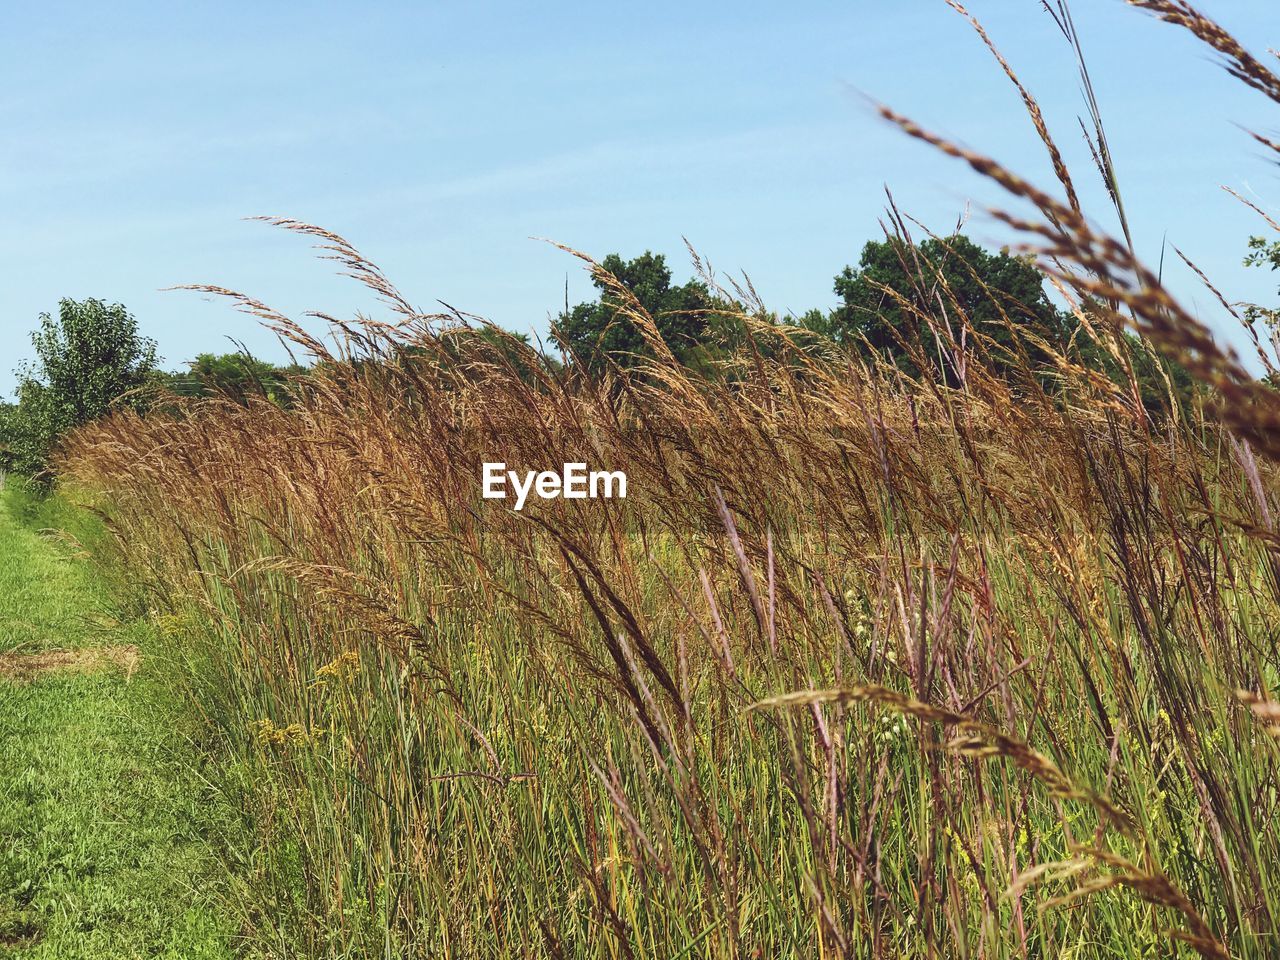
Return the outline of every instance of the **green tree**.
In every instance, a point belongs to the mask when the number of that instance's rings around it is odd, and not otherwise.
[[[214,354],[202,353],[188,364],[189,370],[183,373],[159,374],[160,381],[173,392],[181,396],[204,397],[221,396],[243,404],[252,396],[263,396],[278,404],[287,406],[292,400],[291,381],[305,372],[305,368],[295,364],[281,367],[243,353]]]
[[[0,401],[0,485],[2,485],[6,473],[17,466],[18,453],[14,446],[18,434],[17,419],[19,407],[16,403]]]
[[[1123,362],[1097,342],[1083,336],[1076,339],[1071,358],[1086,367],[1103,372],[1113,383],[1128,388],[1131,374],[1137,386],[1138,399],[1151,417],[1159,419],[1168,411],[1171,401],[1185,407],[1192,402],[1195,391],[1195,380],[1183,366],[1170,358],[1160,356],[1146,343],[1136,335],[1127,331],[1121,333],[1118,345],[1127,361]],[[1086,302],[1082,307],[1088,313],[1097,314],[1099,325],[1106,323],[1105,313]]]
[[[0,466],[34,476],[45,470],[52,449],[67,431],[105,415],[116,403],[140,407],[145,401],[139,389],[148,383],[156,364],[155,343],[139,334],[136,321],[121,304],[108,304],[96,299],[81,301],[63,299],[57,315],[41,314],[39,328],[31,336],[37,359],[18,370],[17,402],[0,417]]]
[[[1070,320],[1054,307],[1045,294],[1043,275],[1032,262],[1004,253],[991,253],[960,234],[943,239],[930,238],[915,246],[897,237],[865,244],[857,267],[847,266],[835,279],[834,289],[843,302],[815,327],[834,340],[891,360],[915,375],[920,372],[904,350],[902,343],[919,343],[931,359],[939,357],[938,337],[923,317],[942,327],[950,319],[952,335],[958,338],[961,316],[979,332],[1004,347],[1013,348],[1015,337],[1007,320],[1053,342],[1061,343],[1071,330]],[[1010,356],[996,356],[996,367],[1004,367]]]
[[[647,252],[633,259],[624,261],[618,253],[607,256],[600,265],[627,288],[653,318],[663,339],[681,362],[695,364],[704,356],[712,322],[708,311],[715,307],[715,300],[705,284],[695,281],[674,287],[664,256]],[[612,362],[622,367],[633,367],[643,358],[654,356],[641,332],[629,318],[619,314],[622,299],[598,276],[592,281],[601,294],[597,301],[580,303],[561,315],[552,332],[553,341],[595,372]]]
[[[1255,236],[1248,240],[1249,253],[1244,260],[1245,265],[1251,267],[1263,267],[1273,271],[1280,270],[1280,241],[1268,241],[1265,237]],[[1265,326],[1275,336],[1280,329],[1280,309],[1250,303],[1244,305],[1245,317],[1251,324]]]

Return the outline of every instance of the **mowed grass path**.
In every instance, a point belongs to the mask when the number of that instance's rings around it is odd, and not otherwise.
[[[201,788],[195,750],[184,737],[181,710],[155,679],[146,659],[146,626],[114,624],[90,568],[31,529],[48,509],[25,498],[0,492],[0,653],[138,643],[145,659],[132,678],[112,666],[80,674],[54,672],[24,683],[0,675],[0,958],[176,958],[200,960],[233,956],[234,930],[218,908],[219,872],[206,837],[217,836],[220,823],[210,792]]]

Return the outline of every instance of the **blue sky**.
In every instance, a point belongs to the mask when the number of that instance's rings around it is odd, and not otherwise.
[[[596,255],[664,251],[681,279],[690,273],[682,235],[726,274],[746,270],[771,308],[786,312],[833,304],[832,276],[878,233],[887,184],[903,210],[944,231],[965,207],[995,201],[991,187],[875,119],[858,93],[864,91],[1048,184],[1049,170],[1015,93],[965,22],[938,0],[753,3],[459,3],[46,3],[9,6],[0,43],[0,392],[8,393],[40,312],[55,310],[59,297],[94,297],[126,303],[172,369],[200,352],[231,350],[230,336],[270,359],[283,356],[273,338],[224,303],[161,288],[190,281],[235,287],[287,312],[376,310],[370,297],[311,256],[306,239],[241,219],[253,215],[295,216],[341,232],[381,266],[412,302],[429,309],[439,299],[517,330],[542,331],[565,297],[584,299],[590,287],[576,260],[530,237],[551,237]],[[1278,279],[1240,268],[1245,239],[1261,223],[1218,187],[1229,184],[1270,211],[1280,208],[1279,172],[1234,124],[1274,133],[1280,125],[1269,102],[1229,79],[1189,37],[1113,0],[1076,0],[1075,7],[1141,253],[1155,261],[1166,233],[1234,298],[1275,299]],[[972,0],[971,5],[1043,104],[1094,212],[1107,213],[1075,121],[1083,105],[1069,51],[1037,0]],[[1260,53],[1280,42],[1274,0],[1204,0],[1203,7]],[[1180,266],[1170,281],[1215,324],[1221,313]],[[996,246],[1008,238],[976,210],[969,232]]]

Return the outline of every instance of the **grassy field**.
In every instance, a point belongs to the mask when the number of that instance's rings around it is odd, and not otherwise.
[[[0,781],[25,785],[4,796],[0,819],[16,837],[0,876],[11,939],[38,930],[37,951],[102,935],[119,949],[146,939],[177,956],[216,951],[233,926],[257,952],[279,957],[828,958],[1270,958],[1280,955],[1280,417],[1280,359],[1244,317],[1270,381],[1254,377],[1135,255],[1093,99],[1091,143],[1115,210],[1089,218],[1034,99],[1018,87],[1059,182],[1049,192],[883,108],[883,118],[1001,186],[1024,212],[994,215],[1019,233],[1070,313],[1072,336],[1059,344],[1026,329],[1024,306],[989,291],[979,325],[946,280],[946,237],[926,257],[896,208],[886,218],[913,289],[883,289],[902,313],[894,363],[787,326],[743,289],[717,289],[726,336],[696,369],[680,363],[633,292],[583,257],[645,349],[599,372],[568,357],[558,364],[496,328],[477,333],[463,314],[422,315],[342,237],[285,220],[368,286],[393,320],[343,320],[325,344],[260,302],[213,286],[316,361],[287,402],[164,399],[146,416],[126,410],[75,431],[57,461],[65,488],[95,502],[104,532],[88,545],[122,601],[149,614],[142,679],[95,676],[6,689]],[[27,569],[55,571],[47,599],[1,606],[13,644],[123,630],[94,619],[94,594],[29,533],[6,521],[8,590],[29,590]],[[628,497],[597,501],[531,500],[520,513],[481,496],[482,465],[498,458],[520,472],[577,463],[628,475]],[[1206,41],[1241,80],[1280,103],[1280,79],[1184,3],[1143,0],[1139,4]],[[220,882],[191,897],[208,846],[221,853]],[[236,827],[211,815],[217,795],[237,798]],[[168,722],[164,704],[193,704],[200,723]],[[175,777],[199,756],[217,757],[200,777]],[[166,692],[143,698],[148,668]],[[1196,385],[1176,389],[1174,362]],[[1118,237],[1096,225],[1116,214]]]
[[[908,380],[895,371],[821,353],[746,314],[754,345],[718,374],[698,374],[656,354],[638,374],[602,382],[544,365],[515,342],[499,349],[432,327],[351,329],[358,364],[332,355],[291,406],[198,404],[167,417],[123,415],[78,434],[66,470],[85,489],[111,491],[105,562],[130,571],[135,589],[175,624],[193,664],[185,682],[239,768],[251,771],[251,817],[260,845],[250,900],[273,905],[252,928],[280,956],[1013,957],[1274,956],[1280,907],[1280,836],[1266,827],[1279,801],[1280,749],[1268,726],[1280,677],[1280,588],[1270,550],[1276,469],[1209,417],[1205,397],[1152,414],[1127,388],[1061,358],[1051,377],[1029,371],[1013,385],[971,362],[962,388]],[[481,465],[496,449],[517,470],[579,461],[628,473],[626,500],[532,500],[520,514],[479,496]],[[648,331],[653,322],[633,305],[627,319]]]
[[[168,693],[154,682],[154,666],[145,660],[131,678],[123,668],[103,663],[82,673],[55,672],[17,680],[0,664],[0,956],[51,960],[139,958],[206,960],[231,956],[236,928],[228,919],[221,876],[209,837],[231,835],[219,801],[199,780],[198,753],[187,739],[193,725]],[[150,650],[150,632],[143,626],[117,623],[106,591],[84,560],[69,559],[66,545],[49,543],[35,532],[34,526],[83,526],[83,519],[56,501],[39,502],[9,490],[0,502],[0,655],[132,644]]]
[[[12,488],[4,496],[4,513],[0,517],[0,653],[16,650],[32,652],[54,647],[79,647],[92,638],[94,615],[101,616],[105,611],[94,606],[103,602],[101,590],[85,590],[90,575],[86,565],[68,562],[65,553],[41,542],[32,529],[41,526],[53,529],[66,525],[70,518],[55,506],[15,492]]]

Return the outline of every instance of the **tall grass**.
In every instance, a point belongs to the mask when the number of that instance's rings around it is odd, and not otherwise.
[[[1033,203],[1041,219],[998,215],[1026,232],[1082,324],[1075,346],[1024,341],[1009,354],[965,316],[935,263],[911,260],[924,297],[905,305],[920,327],[901,344],[929,374],[916,381],[771,322],[743,290],[734,296],[741,346],[711,372],[680,367],[640,305],[618,284],[619,322],[637,324],[653,354],[638,368],[588,377],[579,365],[551,366],[513,338],[468,336],[462,315],[423,316],[342,237],[289,220],[382,297],[393,322],[333,322],[340,346],[331,349],[259,302],[222,290],[319,360],[291,408],[201,401],[146,419],[125,413],[81,431],[65,452],[68,476],[101,498],[116,553],[192,665],[185,679],[236,760],[256,845],[241,866],[245,928],[284,956],[911,957],[1275,956],[1280,950],[1280,836],[1276,835],[1280,574],[1275,557],[1276,403],[1132,255],[1085,220],[1074,197],[1062,203],[983,157],[949,144],[884,108],[885,116]],[[480,498],[481,463],[496,459],[523,471],[579,461],[629,474],[627,500],[531,501],[521,514]],[[1184,363],[1206,385],[1197,402],[1152,415],[1140,402],[1125,324]],[[1250,78],[1259,69],[1179,3],[1143,5],[1204,35]],[[1116,359],[1114,378],[1082,362],[1101,350]]]

